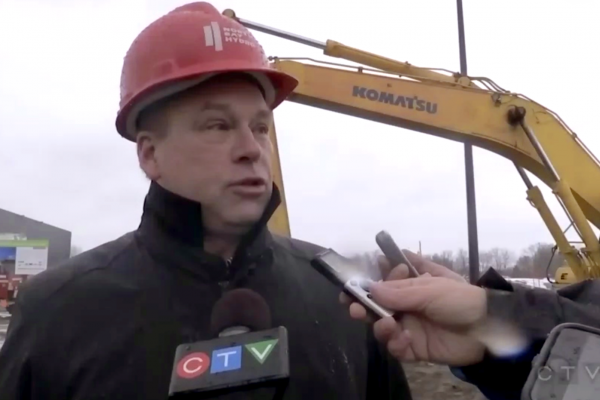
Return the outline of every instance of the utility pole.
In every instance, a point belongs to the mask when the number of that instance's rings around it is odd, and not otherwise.
[[[479,277],[479,256],[478,241],[477,222],[476,203],[474,175],[473,149],[471,143],[464,143],[464,150],[465,173],[466,183],[467,211],[468,235],[469,265],[469,279],[471,283],[475,283]],[[459,39],[460,63],[460,74],[467,77],[467,65],[464,21],[462,0],[457,0],[458,33]]]

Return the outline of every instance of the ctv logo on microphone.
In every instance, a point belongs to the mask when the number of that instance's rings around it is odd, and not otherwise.
[[[256,362],[263,364],[267,359],[277,344],[279,339],[270,339],[244,345],[240,345],[212,350],[211,356],[204,352],[197,352],[191,353],[182,358],[178,363],[176,369],[178,376],[185,379],[193,379],[199,377],[208,371],[212,374],[238,370],[242,368],[243,361],[247,363],[248,357],[243,357],[243,353],[249,353]]]
[[[289,351],[287,331],[284,326],[271,329],[215,338],[211,340],[179,345],[176,349],[169,390],[169,396],[195,392],[226,391],[239,387],[248,385],[266,387],[277,386],[281,382],[289,378]]]

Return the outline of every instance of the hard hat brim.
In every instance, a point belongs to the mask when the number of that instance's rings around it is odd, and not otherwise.
[[[273,109],[280,105],[294,90],[298,84],[298,80],[290,75],[268,68],[245,68],[241,66],[237,68],[217,68],[209,66],[204,66],[203,71],[190,71],[186,73],[178,72],[176,77],[170,80],[161,78],[159,82],[152,82],[128,101],[121,109],[116,120],[116,128],[119,134],[126,139],[135,142],[137,131],[137,121],[140,113],[148,106],[160,100],[174,95],[198,85],[218,75],[230,73],[247,73],[261,86],[267,103]]]

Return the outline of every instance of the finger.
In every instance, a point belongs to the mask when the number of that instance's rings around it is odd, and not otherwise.
[[[405,279],[409,277],[409,271],[408,266],[404,265],[405,264],[401,264],[393,268],[385,280],[387,281],[392,280],[400,280]]]
[[[419,273],[423,273],[428,272],[426,267],[423,265],[429,260],[427,260],[421,256],[407,249],[403,249],[403,252],[406,257],[411,264],[416,268]]]
[[[349,309],[351,317],[354,319],[360,320],[366,323],[371,324],[376,323],[377,317],[371,312],[361,304],[357,303],[352,303]]]
[[[440,277],[433,277],[427,273],[423,275],[416,278],[410,278],[398,280],[392,280],[381,282],[377,282],[372,284],[372,286],[382,286],[388,289],[395,289],[397,290],[417,286],[422,286],[436,284],[441,284],[449,282],[446,278]]]
[[[388,342],[387,345],[388,350],[393,357],[400,361],[414,361],[414,354],[413,354],[410,346],[411,344],[412,338],[411,334],[409,330],[402,330],[398,329],[396,331]]]
[[[426,307],[445,295],[448,291],[453,289],[448,287],[448,285],[432,283],[421,285],[415,284],[404,287],[400,289],[388,286],[385,286],[388,282],[375,285],[371,288],[371,293],[374,299],[379,305],[398,312],[403,312],[416,313],[424,311]],[[416,278],[411,280],[397,281],[392,282],[401,282],[435,280],[440,278]]]
[[[379,255],[377,258],[378,265],[380,270],[382,279],[386,279],[392,269],[392,267],[387,259],[384,255]]]
[[[361,320],[368,323],[374,323],[375,319],[373,315],[367,311],[367,310],[364,306],[357,302],[351,297],[347,294],[341,291],[339,298],[340,302],[344,305],[349,307],[350,316],[354,319]]]
[[[354,302],[350,305],[349,309],[350,315],[353,319],[362,320],[366,320],[368,316],[368,314],[366,308],[361,305],[361,304]]]
[[[353,299],[345,293],[343,292],[341,292],[339,296],[339,300],[342,305],[349,306],[353,301]]]
[[[385,344],[392,338],[397,328],[401,329],[393,317],[388,317],[380,319],[374,323],[373,330],[375,338],[380,342]]]

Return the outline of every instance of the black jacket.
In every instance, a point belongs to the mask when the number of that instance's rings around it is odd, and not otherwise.
[[[372,338],[368,325],[350,319],[347,311],[338,302],[338,290],[311,267],[309,261],[321,248],[305,242],[272,235],[266,228],[266,222],[279,203],[279,196],[276,190],[262,220],[244,240],[229,266],[222,259],[203,252],[200,205],[166,191],[156,184],[151,184],[140,226],[136,231],[68,260],[63,266],[41,273],[27,282],[19,294],[4,346],[0,352],[0,399],[5,400],[87,400],[102,399],[119,400],[166,399],[176,345],[210,339],[209,320],[212,307],[226,289],[245,286],[261,294],[270,306],[274,326],[286,326],[289,336],[291,377],[284,399],[409,400],[410,394],[402,368]],[[273,390],[263,389],[249,393],[219,397],[229,399],[271,399]]]

